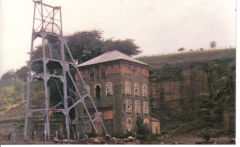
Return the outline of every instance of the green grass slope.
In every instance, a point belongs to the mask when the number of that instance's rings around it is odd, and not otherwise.
[[[3,123],[11,121],[14,122],[19,121],[23,121],[25,116],[26,102],[26,91],[27,85],[28,84],[24,83],[24,93],[20,92],[23,87],[20,85],[22,85],[21,81],[16,79],[14,79],[6,81],[7,80],[0,80],[0,123]],[[33,108],[44,108],[44,101],[43,96],[44,98],[43,84],[39,82],[32,82],[32,88],[30,104],[31,104],[30,109]]]
[[[160,68],[164,65],[168,64],[171,65],[178,64],[182,63],[187,64],[195,62],[205,62],[217,59],[231,58],[235,58],[236,54],[236,49],[218,49],[216,50],[207,50],[199,51],[187,52],[172,54],[167,55],[149,56],[145,56],[137,58],[139,60],[149,64],[153,69],[156,68]]]
[[[0,83],[0,121],[5,121],[12,120],[16,119],[17,120],[24,118],[21,116],[24,116],[25,99],[23,99],[23,95],[21,93],[21,81],[17,80],[11,80],[5,81],[7,80],[1,80]],[[23,114],[23,115],[19,115],[19,114]]]

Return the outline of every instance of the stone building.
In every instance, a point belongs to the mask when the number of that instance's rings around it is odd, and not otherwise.
[[[149,94],[148,81],[149,72],[148,74],[149,65],[130,57],[115,50],[103,54],[79,65],[80,72],[83,77],[98,109],[106,127],[110,135],[122,135],[126,133],[134,130],[137,118],[140,117],[143,119],[143,123],[147,124],[151,126],[150,110],[149,106]],[[160,125],[155,118],[154,121],[155,127],[156,129],[156,123],[159,128],[157,132],[154,131],[154,133],[160,133]],[[94,131],[89,124],[86,128],[87,133]],[[95,124],[99,132],[102,132],[102,128],[98,125],[96,120]]]

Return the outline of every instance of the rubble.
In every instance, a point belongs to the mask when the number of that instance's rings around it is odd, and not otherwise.
[[[235,143],[235,138],[215,138],[208,141],[204,141],[206,140],[198,142],[194,143],[196,144],[235,144],[236,142]]]
[[[140,144],[141,142],[135,138],[131,136],[130,136],[127,138],[122,138],[124,139],[108,136],[110,135],[106,135],[105,137],[86,138],[81,139],[77,140],[66,140],[68,139],[61,140],[54,138],[54,143],[59,144]]]

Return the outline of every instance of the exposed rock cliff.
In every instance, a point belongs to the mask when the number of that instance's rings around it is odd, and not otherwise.
[[[151,65],[152,69],[150,71],[150,95],[152,103],[152,115],[160,120],[161,124],[161,129],[169,132],[173,134],[178,134],[191,133],[199,135],[204,131],[208,130],[211,135],[216,136],[226,134],[234,137],[235,125],[235,63],[235,48],[226,50],[204,51],[162,56],[142,57],[141,60]]]

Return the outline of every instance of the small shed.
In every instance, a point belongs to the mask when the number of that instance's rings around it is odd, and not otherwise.
[[[152,134],[157,134],[155,135],[160,134],[160,121],[158,119],[151,117],[151,124]]]

